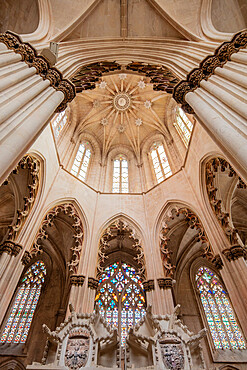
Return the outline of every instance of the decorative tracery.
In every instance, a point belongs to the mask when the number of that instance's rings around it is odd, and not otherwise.
[[[43,285],[46,273],[46,269],[44,263],[41,261],[37,261],[28,269],[23,278],[19,287],[13,304],[5,327],[0,340],[1,343],[12,343],[16,344],[21,343],[25,343],[27,338],[35,310],[40,296],[42,285]]]
[[[153,165],[154,172],[158,183],[159,183],[165,179],[172,175],[172,172],[165,152],[164,147],[162,144],[157,144],[155,143],[152,148],[150,153]]]
[[[121,156],[117,157],[114,161],[113,172],[113,183],[112,192],[115,193],[128,193],[129,189],[128,182],[128,162],[126,158],[120,155]]]
[[[91,155],[91,150],[83,143],[82,142],[79,146],[73,165],[71,171],[72,174],[76,176],[80,179],[84,181],[85,181],[89,163]]]
[[[184,112],[181,108],[178,108],[176,118],[176,120],[174,124],[175,127],[180,136],[186,147],[188,147],[189,142],[191,135],[193,127],[193,123],[192,123]]]
[[[124,346],[128,330],[140,320],[145,313],[145,299],[141,279],[134,268],[128,264],[119,261],[112,264],[106,268],[99,281],[99,286],[95,300],[99,307],[101,314],[111,326],[117,328],[120,334],[121,340],[121,345]]]
[[[202,304],[214,345],[216,349],[237,349],[241,350],[246,349],[246,345],[239,327],[236,321],[236,319],[227,294],[216,275],[209,269],[205,267],[200,267],[196,274],[195,281],[196,279],[196,286],[199,293]]]

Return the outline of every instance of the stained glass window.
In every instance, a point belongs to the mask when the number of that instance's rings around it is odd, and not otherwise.
[[[83,143],[82,142],[79,146],[73,165],[71,171],[72,174],[76,176],[80,179],[84,181],[85,181],[89,163],[91,155],[91,152],[87,145]]]
[[[142,318],[145,313],[145,309],[146,305],[143,290],[143,286],[140,278],[133,267],[125,263],[117,262],[106,268],[99,281],[99,286],[95,300],[98,303],[101,314],[111,326],[117,328],[120,334],[122,347],[124,345],[129,328],[137,323]]]
[[[202,267],[197,271],[196,278],[196,283],[209,328],[211,333],[215,348],[218,349],[246,349],[246,345],[239,327],[236,321],[235,315],[231,306],[227,293],[219,281],[218,277],[210,270],[206,267]]]
[[[58,138],[59,135],[67,122],[67,115],[65,110],[57,114],[56,115],[53,119],[52,122],[52,126],[55,137]]]
[[[176,129],[184,143],[187,148],[188,146],[191,134],[193,128],[193,124],[181,108],[178,108],[176,118],[174,125]]]
[[[165,151],[164,148],[162,144],[154,144],[150,152],[153,165],[153,167],[158,184],[159,183],[173,174],[172,173]]]
[[[128,182],[128,163],[127,159],[122,156],[120,156],[114,160],[113,175],[113,185],[112,192],[115,193],[128,193],[128,187],[129,189]]]
[[[42,285],[46,274],[46,269],[44,263],[41,261],[37,261],[28,269],[23,278],[19,287],[6,324],[0,339],[0,343],[12,343],[16,344],[21,343],[25,343],[26,341],[33,317],[39,298],[41,290]]]

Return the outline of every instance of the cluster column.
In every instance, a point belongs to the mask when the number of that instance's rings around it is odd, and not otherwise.
[[[70,81],[63,79],[62,74],[55,68],[50,66],[49,62],[42,56],[38,56],[36,51],[30,44],[22,42],[19,36],[8,31],[0,34],[0,128],[0,184],[4,181],[33,143],[45,127],[54,113],[64,110],[66,106],[75,96],[75,89],[73,85]]]

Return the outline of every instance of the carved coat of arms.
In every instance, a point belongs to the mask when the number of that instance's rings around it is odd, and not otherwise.
[[[166,367],[171,370],[180,370],[184,369],[184,355],[182,346],[180,342],[176,341],[172,341],[170,342],[161,340],[160,342],[161,354],[163,362]]]
[[[75,333],[71,333],[69,336],[66,349],[65,358],[65,366],[69,367],[69,369],[74,370],[76,370],[80,368],[85,366],[88,360],[88,359],[90,340],[88,333],[84,332],[77,332]]]

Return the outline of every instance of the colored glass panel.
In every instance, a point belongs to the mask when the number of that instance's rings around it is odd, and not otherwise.
[[[46,269],[44,263],[41,261],[36,261],[27,271],[22,279],[20,287],[18,288],[14,303],[13,304],[3,332],[1,336],[0,343],[25,343],[26,341],[33,317],[39,298],[41,290],[42,285],[46,274]]]
[[[85,181],[88,168],[91,155],[91,153],[90,149],[86,148],[84,144],[80,144],[71,170],[71,173],[83,181]]]
[[[125,263],[117,262],[107,267],[104,271],[99,280],[99,286],[95,300],[98,303],[101,315],[105,318],[108,323],[119,330],[121,339],[122,346],[124,346],[126,338],[129,328],[137,323],[142,318],[145,313],[145,309],[146,305],[143,290],[143,286],[140,278],[133,267]]]
[[[208,324],[213,341],[216,349],[246,349],[246,344],[244,340],[240,329],[236,321],[235,316],[226,292],[220,282],[218,278],[212,271],[205,267],[201,267],[198,271],[195,278],[197,286]]]

